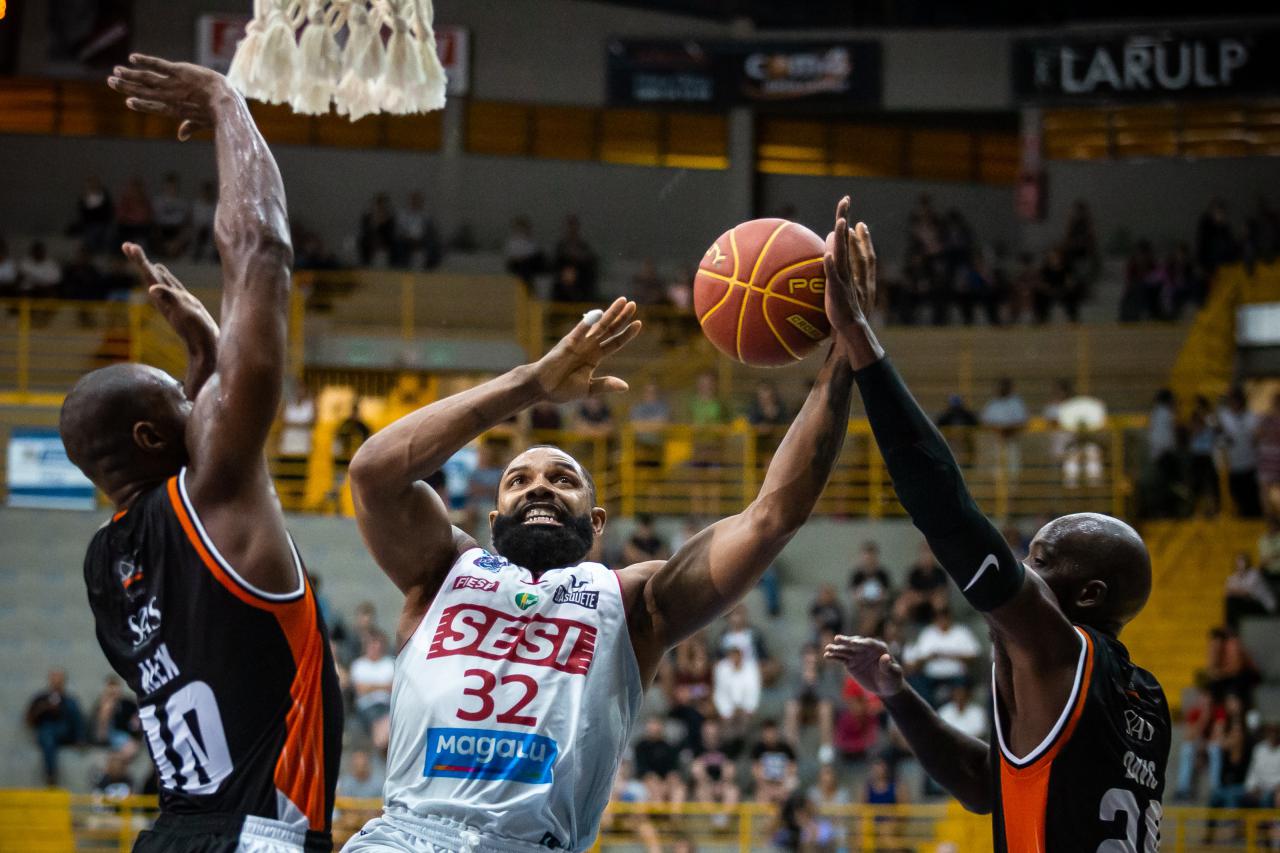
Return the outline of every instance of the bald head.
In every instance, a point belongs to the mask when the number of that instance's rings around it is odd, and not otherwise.
[[[1133,528],[1119,519],[1097,513],[1081,513],[1061,517],[1044,526],[1031,543],[1028,563],[1047,583],[1070,620],[1115,635],[1143,609],[1151,590],[1151,564],[1145,544]]]
[[[113,365],[91,372],[80,379],[65,398],[60,415],[60,433],[70,460],[113,500],[132,485],[151,482],[174,475],[186,461],[184,434],[190,405],[179,382],[161,370],[147,365],[126,363]]]

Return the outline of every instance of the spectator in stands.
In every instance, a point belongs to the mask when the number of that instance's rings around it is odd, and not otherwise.
[[[1058,394],[1045,411],[1046,419],[1052,415],[1058,427],[1051,437],[1051,447],[1055,453],[1062,447],[1063,485],[1070,489],[1078,488],[1082,471],[1089,487],[1103,486],[1104,474],[1102,450],[1099,432],[1105,426],[1107,416],[1105,403],[1100,399],[1084,394],[1075,394],[1069,380],[1060,380]]]
[[[59,265],[49,257],[45,245],[42,241],[36,240],[31,243],[27,256],[21,259],[18,264],[18,291],[21,296],[33,298],[55,298],[58,294],[58,289],[62,279],[62,271]]]
[[[963,398],[960,394],[951,394],[948,399],[947,407],[936,418],[936,424],[942,431],[961,465],[966,466],[973,460],[973,438],[970,431],[962,428],[977,426],[979,422],[977,416],[965,406]]]
[[[718,713],[713,703],[714,672],[706,642],[703,634],[698,634],[678,645],[669,657],[670,665],[663,668],[663,691],[669,707],[668,716],[681,722],[685,728],[688,747],[697,751],[703,720]]]
[[[535,431],[556,431],[563,428],[563,421],[559,407],[553,403],[541,402],[531,407],[529,411],[529,429]]]
[[[588,288],[587,284],[581,276],[581,271],[576,265],[566,264],[556,268],[556,274],[552,285],[551,298],[555,302],[575,304],[592,302],[595,298],[595,291]]]
[[[1256,429],[1258,464],[1258,478],[1263,512],[1268,516],[1280,515],[1280,392],[1272,396],[1270,408],[1260,418]]]
[[[645,382],[641,399],[631,406],[628,418],[631,428],[635,431],[636,453],[636,465],[652,468],[661,466],[663,459],[664,430],[669,425],[671,418],[671,409],[662,394],[660,385],[653,378]]]
[[[200,186],[200,190],[191,207],[192,260],[199,262],[218,260],[213,235],[213,228],[218,198],[216,184],[212,181],[203,181]],[[295,258],[295,266],[302,268],[297,262]]]
[[[935,608],[933,622],[922,630],[914,643],[908,646],[904,652],[904,663],[911,679],[922,696],[935,708],[946,702],[954,687],[965,682],[969,676],[969,669],[982,650],[977,638],[966,625],[954,623],[949,606]]]
[[[1237,512],[1242,518],[1258,518],[1262,513],[1258,480],[1257,431],[1260,418],[1249,410],[1243,387],[1234,386],[1225,397],[1217,412],[1217,417],[1225,450],[1229,491]]]
[[[752,426],[765,429],[789,426],[791,419],[791,414],[773,382],[761,381],[756,384],[754,395],[746,413],[747,420]]]
[[[114,752],[107,755],[102,768],[95,773],[90,784],[92,793],[108,800],[121,800],[134,793],[135,783],[128,771],[129,763],[132,757],[120,752]]]
[[[380,192],[373,199],[369,207],[361,216],[358,240],[359,262],[366,267],[374,266],[383,267],[388,265],[391,261],[396,239],[396,217],[388,195]]]
[[[731,740],[741,740],[748,730],[759,704],[762,685],[759,667],[752,661],[747,661],[742,648],[733,645],[714,666],[712,700],[716,711],[725,726],[727,737]]]
[[[114,205],[109,193],[96,175],[91,175],[86,180],[77,201],[76,219],[68,230],[70,235],[78,238],[87,248],[93,254],[109,251],[114,229]]]
[[[595,298],[597,282],[597,261],[595,252],[582,236],[579,218],[572,214],[565,217],[563,232],[555,247],[554,264],[563,281],[565,268],[572,269],[574,285],[571,294],[576,298],[558,301],[590,301]]]
[[[634,747],[634,768],[636,777],[645,783],[648,802],[665,803],[680,805],[685,801],[685,785],[680,773],[679,751],[666,738],[663,720],[657,716],[650,716],[646,721],[644,731]]]
[[[354,749],[349,752],[347,759],[347,771],[340,776],[337,783],[337,796],[365,799],[381,799],[385,780],[382,772],[376,772],[372,757],[368,751],[363,749]]]
[[[526,216],[518,216],[512,220],[504,249],[505,266],[508,272],[524,281],[528,285],[533,285],[535,277],[545,271],[547,263],[545,253],[533,237],[531,223]]]
[[[1209,777],[1210,789],[1209,806],[1215,808],[1238,808],[1244,803],[1247,775],[1250,763],[1251,743],[1244,705],[1238,696],[1228,696],[1224,703],[1224,710],[1222,718],[1214,721],[1210,747],[1212,754]]]
[[[868,805],[899,805],[910,801],[905,788],[900,789],[892,766],[887,759],[880,757],[872,762],[861,801]]]
[[[737,783],[735,762],[724,751],[722,740],[722,726],[716,719],[708,719],[701,725],[700,747],[695,751],[689,768],[692,781],[694,801],[704,803],[720,803],[730,808],[736,806],[741,798],[741,792]]]
[[[1274,583],[1280,579],[1280,517],[1269,517],[1266,521],[1266,528],[1258,540],[1257,549],[1260,566],[1270,582]]]
[[[1178,502],[1178,491],[1183,488],[1181,480],[1181,468],[1177,451],[1177,419],[1174,395],[1168,388],[1157,391],[1148,419],[1147,447],[1151,473],[1150,486],[1150,515],[1154,517],[1171,517],[1177,514]]]
[[[575,412],[574,423],[574,429],[578,432],[588,436],[600,438],[607,438],[613,433],[614,425],[613,413],[604,398],[598,395],[593,395],[584,398],[579,404]]]
[[[352,661],[363,653],[368,638],[376,634],[383,634],[377,622],[376,608],[372,601],[363,601],[356,606],[352,628],[348,637],[345,642],[341,659],[347,661]]]
[[[181,194],[179,177],[175,172],[165,174],[159,191],[152,201],[155,245],[157,254],[165,258],[175,258],[185,253],[190,240],[190,227],[191,205]]]
[[[468,478],[465,509],[468,529],[478,529],[486,512],[495,499],[505,466],[503,455],[497,442],[490,440],[481,439],[478,450],[476,466]]]
[[[949,595],[949,578],[937,561],[927,542],[922,541],[919,546],[916,559],[907,572],[905,587],[895,603],[894,614],[897,620],[916,626],[928,625],[933,621],[936,610],[947,606]]]
[[[795,789],[798,783],[796,757],[794,749],[782,739],[778,723],[772,719],[761,722],[759,737],[750,754],[752,761],[752,772],[755,785],[755,800],[762,803],[779,803]]]
[[[1167,310],[1167,319],[1176,321],[1180,318],[1183,310],[1189,302],[1197,307],[1203,305],[1206,295],[1206,285],[1202,274],[1192,259],[1190,248],[1186,241],[1179,241],[1169,255],[1165,265],[1166,274],[1169,286],[1170,300]]]
[[[697,272],[691,267],[683,267],[676,270],[668,280],[665,289],[666,301],[669,306],[680,311],[687,311],[692,309],[692,283]]]
[[[1259,679],[1258,670],[1235,630],[1229,626],[1220,626],[1210,630],[1206,666],[1201,675],[1201,679],[1215,701],[1219,703],[1228,695],[1237,695],[1248,705],[1252,704],[1252,692]]]
[[[847,762],[861,762],[878,746],[881,729],[880,724],[883,708],[879,699],[851,679],[846,679],[842,693],[842,706],[835,717],[833,742],[836,752]]]
[[[795,744],[801,743],[802,730],[810,726],[816,726],[820,744],[827,745],[832,743],[835,705],[839,702],[844,678],[844,673],[823,660],[816,645],[808,643],[802,650],[799,667],[789,672],[791,698],[787,700],[784,713],[784,735],[788,742]]]
[[[1244,784],[1247,803],[1262,808],[1280,808],[1280,723],[1270,722],[1263,729],[1263,739],[1254,747]]]
[[[889,575],[882,563],[878,544],[870,539],[862,544],[859,556],[851,572],[848,584],[854,608],[855,632],[864,635],[872,631],[872,624],[883,616],[891,599],[891,583]]]
[[[1066,226],[1062,246],[1062,251],[1068,268],[1078,278],[1087,284],[1095,279],[1100,265],[1096,232],[1091,211],[1086,201],[1078,198],[1072,205]]]
[[[118,677],[111,675],[105,679],[103,690],[93,706],[88,723],[88,742],[97,746],[105,746],[124,753],[130,758],[136,753],[142,730],[136,702],[126,694]]]
[[[622,559],[624,564],[629,565],[646,561],[667,559],[669,552],[663,539],[657,532],[651,515],[643,513],[636,516],[636,525],[623,548]]]
[[[58,784],[58,751],[61,747],[81,743],[84,739],[84,719],[77,699],[66,690],[66,671],[58,667],[49,671],[47,686],[30,700],[25,715],[25,722],[34,732],[42,755],[45,784],[53,787]]]
[[[771,655],[762,632],[751,623],[749,612],[744,604],[738,604],[726,617],[727,625],[719,640],[719,650],[722,655],[734,648],[740,649],[748,663],[759,667],[764,683],[771,684],[781,672],[780,664]]]
[[[106,298],[105,281],[86,244],[80,243],[72,260],[63,267],[60,287],[62,298],[80,301],[99,301]],[[93,326],[93,316],[87,307],[79,310],[79,322],[82,327]]]
[[[283,464],[282,473],[287,480],[305,479],[307,461],[311,453],[316,413],[314,399],[302,382],[294,382],[282,410],[282,423],[278,451]]]
[[[1245,551],[1236,554],[1233,572],[1227,578],[1225,586],[1224,622],[1233,629],[1238,629],[1240,619],[1245,616],[1259,616],[1275,614],[1277,607],[1276,597],[1259,567],[1252,564],[1249,555]]]
[[[718,378],[713,371],[703,371],[695,381],[695,392],[689,403],[689,422],[694,428],[690,466],[699,470],[690,491],[691,502],[694,514],[714,517],[719,514],[719,484],[714,470],[721,462],[721,445],[724,437],[716,428],[728,422],[728,409],[720,397]]]
[[[414,191],[409,196],[407,206],[396,214],[395,262],[398,267],[433,269],[441,262],[441,243],[435,224],[425,209],[425,198],[422,192]]]
[[[16,297],[18,289],[18,271],[16,263],[10,255],[7,242],[0,236],[0,299]]]
[[[987,740],[988,714],[986,709],[972,700],[973,687],[971,681],[965,680],[956,684],[952,692],[950,700],[942,705],[938,711],[939,717],[945,722],[957,729],[979,740]]]
[[[1225,202],[1220,198],[1215,198],[1201,217],[1197,226],[1196,247],[1197,258],[1200,266],[1211,278],[1218,266],[1236,261],[1239,257],[1239,248],[1229,220]]]
[[[346,479],[350,462],[359,448],[372,435],[372,429],[362,418],[360,412],[360,397],[353,398],[349,415],[337,427],[333,436],[332,449],[334,464],[334,474],[333,487],[328,497],[335,510],[339,510],[339,492]]]
[[[1217,448],[1219,443],[1220,427],[1215,413],[1208,399],[1202,395],[1197,395],[1187,427],[1188,441],[1188,462],[1187,479],[1192,513],[1200,512],[1206,517],[1216,516],[1219,510],[1220,502],[1219,475],[1216,462]]]
[[[652,258],[644,258],[631,278],[629,294],[639,305],[660,305],[666,303],[665,284],[657,269],[655,262]]]
[[[814,638],[821,636],[823,632],[843,633],[845,625],[845,615],[834,586],[830,584],[822,584],[818,589],[810,608],[810,612],[812,633]]]
[[[143,181],[140,177],[134,177],[127,182],[119,197],[116,207],[116,244],[127,241],[138,243],[149,249],[153,222],[152,204]]]
[[[1010,323],[1020,323],[1024,317],[1035,318],[1044,285],[1033,253],[1022,253],[1019,257],[1018,268],[1011,282],[1011,290],[1007,314]]]
[[[809,799],[820,809],[847,806],[853,803],[852,797],[847,786],[842,784],[834,764],[826,762],[820,765],[815,783],[809,790]]]
[[[1061,305],[1068,322],[1079,323],[1079,307],[1084,298],[1084,284],[1068,265],[1061,248],[1055,246],[1049,250],[1041,267],[1040,276],[1050,303],[1055,302]],[[1048,314],[1047,308],[1043,315],[1047,320]]]
[[[1021,397],[1015,392],[1012,378],[1004,377],[998,381],[995,396],[984,405],[980,417],[981,423],[996,433],[998,454],[997,469],[1002,466],[1009,483],[1016,483],[1020,475],[1021,463],[1021,448],[1019,436],[1026,427],[1029,417],[1027,408]]]
[[[776,826],[772,838],[772,843],[778,850],[808,853],[833,853],[837,848],[837,831],[831,820],[818,814],[804,791],[795,791],[781,803]]]
[[[354,691],[357,716],[363,725],[374,747],[385,754],[389,736],[389,716],[392,684],[394,675],[394,658],[388,653],[386,639],[381,633],[369,634],[365,641],[364,654],[352,662],[350,669],[351,679]]]
[[[1193,699],[1184,703],[1183,712],[1183,734],[1178,752],[1177,780],[1174,798],[1184,802],[1191,801],[1196,794],[1192,786],[1197,784],[1200,777],[1196,772],[1207,759],[1212,770],[1209,774],[1211,786],[1215,775],[1217,758],[1210,740],[1211,732],[1216,723],[1223,715],[1223,704],[1214,702],[1211,692],[1202,686],[1197,689]]]

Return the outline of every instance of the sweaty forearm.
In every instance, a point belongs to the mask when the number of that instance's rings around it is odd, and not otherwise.
[[[1002,536],[981,511],[967,489],[962,473],[943,437],[917,403],[888,359],[884,357],[855,372],[869,422],[899,499],[917,528],[924,534],[938,560],[977,609],[987,611],[1007,602],[1021,587],[1024,570],[1009,549]]]
[[[255,124],[243,98],[228,86],[212,97],[214,139],[219,183],[219,198],[214,221],[214,232],[223,266],[242,270],[254,253],[282,256],[287,265],[291,258],[291,247],[284,187],[277,165]],[[249,288],[256,282],[235,276],[227,276],[228,283],[239,278]],[[239,294],[229,290],[223,297],[233,299]]]
[[[788,528],[796,529],[806,521],[825,486],[840,454],[847,433],[853,383],[853,370],[837,348],[832,348],[803,407],[794,420],[770,463],[756,501],[758,505],[772,507]]]
[[[516,368],[501,376],[468,390],[431,404],[398,420],[372,436],[362,445],[352,461],[350,471],[353,481],[359,481],[368,488],[400,490],[433,474],[455,453],[484,432],[502,423],[538,400],[543,393],[528,365]]]
[[[992,807],[992,788],[989,773],[989,748],[987,744],[962,732],[943,721],[911,686],[905,686],[901,691],[882,700],[894,721],[924,769],[933,779],[972,812],[989,813]]]

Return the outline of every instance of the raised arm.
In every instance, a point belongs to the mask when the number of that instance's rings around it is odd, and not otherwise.
[[[151,302],[182,341],[186,350],[188,359],[183,392],[190,401],[196,399],[202,387],[215,371],[219,330],[217,325],[203,304],[162,264],[153,264],[139,245],[127,242],[122,245],[122,251],[140,273],[148,287],[148,296]]]
[[[831,348],[806,402],[791,425],[769,465],[758,495],[741,513],[717,522],[691,538],[666,562],[639,563],[622,571],[623,588],[628,595],[631,636],[644,675],[650,678],[665,650],[712,622],[746,594],[808,518],[837,461],[847,432],[854,373],[839,344]],[[838,265],[828,264],[828,281],[833,274],[851,278],[855,273],[843,254]],[[826,312],[833,314],[832,289],[828,283]],[[836,296],[852,298],[851,288]]]
[[[824,652],[827,658],[842,661],[851,676],[865,689],[879,696],[926,772],[969,811],[988,814],[992,808],[993,791],[989,769],[989,745],[947,724],[904,679],[901,666],[894,660],[883,642],[872,638],[837,636]]]
[[[899,499],[917,528],[924,534],[939,561],[972,605],[981,611],[1014,669],[1015,680],[1032,690],[1049,691],[1059,710],[1069,694],[1081,641],[1053,598],[1045,582],[1015,559],[1001,535],[973,500],[948,445],[926,414],[920,408],[887,358],[862,310],[831,318],[838,337],[849,355],[871,427]],[[875,279],[875,255],[868,229],[860,222],[853,231],[847,225],[848,199],[841,201],[835,230],[829,240],[829,249],[844,249],[868,278]],[[835,304],[858,307],[858,300],[840,300]]]
[[[199,66],[134,54],[129,68],[117,67],[108,84],[126,96],[129,109],[180,119],[179,138],[186,140],[197,128],[212,127],[219,180],[219,201],[213,225],[223,271],[222,321],[214,372],[196,396],[187,429],[188,469],[184,484],[186,494],[219,552],[246,581],[266,594],[301,593],[300,580],[265,461],[264,446],[282,394],[292,258],[284,190],[279,171],[244,102],[222,75]]]
[[[538,401],[563,402],[585,396],[627,390],[626,383],[615,377],[594,375],[601,361],[631,340],[640,330],[635,303],[619,298],[600,317],[586,318],[538,362],[518,367],[495,379],[410,413],[373,436],[360,447],[348,470],[361,533],[377,563],[402,592],[426,606],[459,553],[474,544],[470,537],[450,525],[444,504],[424,480],[471,440]]]

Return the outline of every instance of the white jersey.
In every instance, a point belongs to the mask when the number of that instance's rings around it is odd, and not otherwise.
[[[424,618],[396,659],[384,811],[389,819],[402,817],[437,838],[464,835],[481,838],[485,850],[584,850],[593,842],[643,695],[617,575],[597,562],[548,571],[536,580],[529,571],[475,547],[456,560]]]

